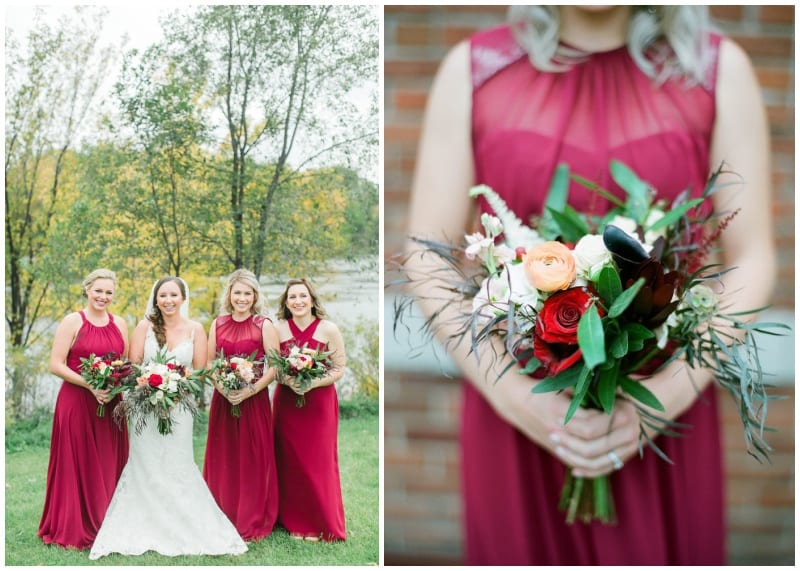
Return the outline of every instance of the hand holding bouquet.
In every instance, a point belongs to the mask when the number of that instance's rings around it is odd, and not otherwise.
[[[90,385],[93,390],[109,390],[108,398],[109,400],[124,390],[121,383],[131,373],[131,362],[114,353],[110,352],[101,357],[91,354],[86,358],[81,358],[80,373],[82,378]],[[96,410],[96,416],[105,417],[105,405],[100,403]]]
[[[311,349],[305,345],[301,347],[296,345],[292,345],[280,351],[270,350],[267,361],[268,365],[276,368],[279,382],[289,385],[286,381],[287,377],[292,377],[291,387],[298,395],[296,403],[297,407],[302,407],[305,403],[304,393],[310,389],[313,381],[322,377],[328,372],[332,365],[331,356],[333,352],[320,349]]]
[[[438,256],[452,276],[449,291],[457,292],[472,308],[459,319],[455,341],[468,337],[474,354],[481,359],[483,346],[490,338],[502,339],[505,354],[513,357],[523,373],[542,379],[532,392],[564,391],[572,396],[565,423],[582,407],[611,412],[617,399],[628,399],[636,405],[642,424],[641,436],[657,454],[667,459],[645,432],[645,425],[663,434],[673,423],[652,413],[665,409],[642,380],[669,363],[682,358],[690,368],[705,368],[738,400],[749,453],[765,458],[770,448],[764,440],[767,397],[753,332],[772,333],[780,324],[751,324],[739,318],[759,310],[728,314],[713,287],[725,272],[704,263],[708,252],[736,212],[716,217],[710,203],[721,169],[712,174],[701,196],[692,198],[686,192],[670,204],[654,201],[655,191],[622,163],[611,161],[610,174],[626,194],[624,200],[560,167],[545,204],[544,214],[529,226],[522,223],[491,188],[481,185],[470,190],[471,197],[483,197],[496,215],[485,213],[481,219],[485,233],[468,234],[464,249],[418,239],[427,252]],[[607,475],[585,482],[569,473],[562,494],[560,507],[567,512],[567,520],[614,522],[614,509]],[[603,217],[579,213],[568,205],[568,183],[570,178],[608,200],[614,206]],[[480,262],[478,271],[470,276],[465,273],[462,257]],[[435,275],[407,280],[412,284],[429,279],[440,284],[444,271],[434,271]],[[402,301],[395,310],[400,319],[414,299]],[[424,325],[430,334],[436,315]]]
[[[220,357],[213,362],[208,372],[210,377],[221,385],[225,395],[228,396],[231,391],[240,390],[246,387],[251,387],[262,362],[255,359],[257,352],[256,350],[247,357],[234,356],[225,358],[224,352],[220,352]],[[231,415],[239,419],[241,415],[239,404],[231,405]]]
[[[169,434],[172,429],[171,411],[177,406],[181,406],[190,411],[193,415],[197,415],[197,409],[191,397],[200,394],[206,372],[202,371],[191,372],[173,357],[168,357],[165,351],[160,351],[152,361],[146,365],[136,366],[134,371],[124,383],[125,397],[115,410],[115,418],[119,421],[126,416],[133,421],[137,434],[139,434],[146,424],[148,417],[156,417],[158,424],[159,434]]]

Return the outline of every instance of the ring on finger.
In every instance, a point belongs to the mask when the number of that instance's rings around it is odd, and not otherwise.
[[[624,464],[617,454],[612,450],[607,453],[608,458],[612,462],[614,470],[620,470],[624,465]]]

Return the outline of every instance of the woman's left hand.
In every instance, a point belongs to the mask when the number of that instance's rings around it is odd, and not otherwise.
[[[560,429],[551,433],[551,439],[556,445],[556,454],[566,464],[572,468],[575,476],[592,478],[606,475],[620,468],[638,452],[639,427],[640,419],[635,407],[631,402],[620,398],[616,402],[610,416],[599,410],[587,409],[579,409],[571,419]]]
[[[301,396],[309,391],[314,388],[313,382],[309,383],[304,383],[300,381],[297,377],[291,376],[286,376],[282,382],[296,394]]]
[[[251,385],[242,389],[236,390],[231,390],[226,397],[229,402],[233,405],[238,405],[249,398],[256,394],[255,388]]]

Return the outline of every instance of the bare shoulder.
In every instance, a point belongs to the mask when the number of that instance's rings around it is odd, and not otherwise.
[[[66,315],[59,324],[58,328],[64,331],[76,332],[82,325],[83,320],[82,319],[80,313],[76,311],[77,312],[72,312]]]
[[[204,326],[199,321],[193,320],[189,320],[189,324],[190,328],[194,331],[195,335],[201,334],[205,336],[206,332]]]
[[[125,319],[121,316],[116,314],[111,314],[114,322],[120,331],[127,332],[128,328],[128,325]]]
[[[288,339],[292,336],[288,324],[287,320],[279,319],[273,324],[278,332],[281,341]]]
[[[335,323],[331,321],[326,319],[322,319],[317,327],[317,333],[321,336],[328,338],[335,336],[341,336],[341,333],[338,327]]]
[[[719,87],[730,89],[734,89],[744,81],[751,82],[755,81],[755,75],[750,57],[740,45],[731,39],[725,37],[720,41],[718,67],[718,77]]]

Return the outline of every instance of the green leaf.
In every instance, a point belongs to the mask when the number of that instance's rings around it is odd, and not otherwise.
[[[564,240],[568,242],[576,242],[585,235],[590,233],[588,226],[583,218],[574,209],[569,206],[565,206],[561,212],[552,209],[548,209],[554,220],[559,229],[559,233]]]
[[[649,186],[636,175],[633,171],[620,161],[612,160],[610,163],[610,170],[612,177],[617,183],[628,195],[626,202],[627,215],[641,224],[643,222],[650,207]]]
[[[613,357],[617,359],[620,359],[628,353],[629,344],[628,343],[628,335],[627,331],[623,329],[612,341],[610,347],[610,352]]]
[[[663,412],[665,409],[655,395],[640,382],[631,379],[627,377],[622,377],[619,382],[623,391],[640,402],[645,405]]]
[[[615,318],[621,315],[625,311],[635,298],[644,283],[644,278],[639,278],[632,286],[622,292],[614,301],[609,309],[608,316],[610,318]]]
[[[580,369],[579,378],[575,393],[565,416],[565,424],[569,421],[577,410],[582,404],[590,386],[589,380],[590,370],[585,366]]]
[[[601,372],[598,383],[597,390],[599,401],[605,413],[610,414],[614,404],[616,395],[617,383],[619,376],[619,366],[617,362],[616,366],[609,370]]]
[[[701,198],[697,198],[686,202],[668,212],[661,218],[644,230],[647,231],[651,231],[666,227],[674,223],[686,214],[691,209],[701,204],[705,200]]]
[[[538,230],[543,237],[548,240],[553,240],[561,234],[558,224],[554,221],[552,211],[562,212],[567,203],[569,188],[569,167],[565,164],[559,164],[553,176],[545,202],[540,224]]]
[[[609,265],[602,268],[598,275],[596,282],[599,294],[608,307],[610,306],[622,292],[622,284],[618,272],[613,266]]]
[[[605,341],[602,322],[597,309],[596,304],[593,303],[580,318],[577,330],[578,344],[581,350],[583,359],[586,366],[591,369],[604,362],[606,358],[605,353]]]
[[[541,363],[538,359],[531,357],[527,362],[524,368],[519,371],[519,374],[523,374],[526,375],[530,374],[534,372],[541,367]]]
[[[575,386],[578,382],[581,371],[583,366],[574,366],[553,377],[546,378],[533,387],[532,392],[537,394],[562,390],[571,387]]]
[[[644,340],[655,337],[655,335],[651,330],[644,326],[638,323],[632,322],[633,323],[628,323],[624,326],[624,330],[628,333],[629,339],[633,339]]]

